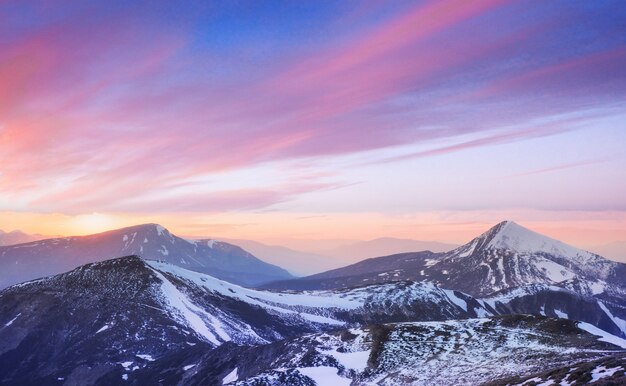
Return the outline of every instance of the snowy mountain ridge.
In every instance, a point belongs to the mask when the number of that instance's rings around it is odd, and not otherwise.
[[[22,244],[0,247],[0,269],[3,273],[0,277],[0,289],[12,284],[65,272],[84,264],[110,259],[126,255],[137,255],[146,259],[163,260],[193,270],[206,273],[241,284],[251,286],[275,280],[293,278],[288,272],[279,267],[263,262],[238,246],[214,240],[191,241],[175,236],[159,224],[143,224],[91,235],[48,239]]]
[[[456,249],[461,250],[460,254],[470,255],[476,248],[491,249],[501,249],[515,252],[516,253],[542,253],[562,257],[576,261],[579,264],[587,264],[603,258],[597,255],[572,246],[533,231],[521,226],[513,221],[507,220],[498,224],[469,243],[469,247],[466,245]]]
[[[450,252],[439,255],[430,270],[442,275],[440,282],[445,284],[456,283],[448,286],[477,295],[484,295],[501,290],[535,283],[546,284],[559,284],[576,279],[585,282],[588,290],[599,294],[611,285],[626,288],[626,279],[621,275],[626,272],[626,265],[605,259],[597,255],[571,246],[525,228],[511,221],[503,221],[470,242]],[[464,286],[461,282],[462,278],[457,276],[464,272],[471,277]]]
[[[80,262],[80,254],[95,251],[110,253],[142,251],[144,259],[134,255],[90,263],[61,274],[17,284],[0,291],[0,383],[21,384],[55,383],[109,385],[130,384],[330,385],[428,385],[451,384],[474,385],[531,384],[539,379],[568,385],[579,379],[626,380],[626,308],[623,266],[600,258],[563,256],[571,251],[550,239],[527,231],[506,221],[461,247],[447,253],[419,252],[369,259],[345,268],[288,283],[303,283],[312,289],[263,290],[236,284],[219,263],[234,258],[231,271],[258,267],[256,258],[239,248],[213,240],[192,241],[179,238],[154,223],[82,238],[53,239],[3,251],[36,251],[21,256],[19,262],[49,248],[71,250]]]
[[[412,322],[377,325],[308,335],[258,347],[249,352],[219,352],[220,357],[228,357],[220,366],[220,373],[213,372],[216,355],[209,353],[199,358],[184,358],[178,365],[179,370],[194,364],[192,373],[178,372],[189,383],[220,383],[238,386],[265,385],[424,385],[479,385],[487,383],[504,384],[503,379],[528,379],[550,367],[575,367],[581,362],[609,360],[623,353],[622,346],[626,346],[626,341],[619,340],[608,342],[603,334],[582,323],[529,316],[508,316],[504,317],[432,322]],[[145,381],[155,378],[142,377],[143,370],[136,374],[137,379]]]
[[[626,295],[626,264],[619,263],[579,249],[529,230],[511,221],[506,221],[498,224],[466,244],[451,251],[443,253],[435,253],[427,251],[400,254],[369,259],[341,268],[306,277],[272,283],[262,286],[271,289],[324,289],[342,288],[370,283],[379,283],[399,280],[428,281],[478,297],[482,297],[501,290],[533,284],[562,285],[583,295],[594,295],[607,294],[617,298]]]

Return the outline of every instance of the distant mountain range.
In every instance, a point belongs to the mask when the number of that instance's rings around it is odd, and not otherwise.
[[[11,245],[30,242],[46,238],[45,236],[34,234],[28,234],[19,230],[15,230],[10,232],[6,232],[0,229],[0,246]]]
[[[309,275],[344,266],[368,258],[397,253],[427,250],[435,252],[442,252],[451,250],[459,246],[458,245],[426,241],[385,237],[368,241],[351,241],[345,240],[341,242],[334,241],[327,243],[322,240],[317,246],[311,247],[312,242],[301,242],[301,247],[310,248],[309,251],[299,250],[278,245],[269,245],[255,241],[239,239],[224,239],[224,241],[239,245],[265,261],[281,266],[298,275]]]
[[[304,278],[293,279],[285,270],[263,262],[237,246],[212,240],[189,241],[173,235],[154,223],[89,236],[54,239],[0,248],[0,278],[5,280],[13,265],[39,267],[94,261],[65,272],[0,289],[0,384],[124,385],[128,384],[231,385],[482,385],[585,384],[596,379],[611,385],[626,383],[626,265],[565,245],[506,220],[462,246],[446,252],[422,251],[379,257]],[[111,254],[134,254],[101,261]]]
[[[141,256],[147,259],[166,261],[195,271],[207,273],[219,278],[244,285],[256,285],[275,280],[292,278],[290,274],[282,268],[263,262],[248,252],[237,246],[223,242],[212,240],[187,240],[171,234],[168,230],[157,224],[145,224],[92,235],[48,239],[27,243],[0,247],[0,289],[12,284],[67,271],[84,264],[132,254]]]
[[[345,260],[358,261],[368,258],[407,252],[421,251],[444,252],[449,251],[459,246],[457,245],[431,241],[423,241],[411,239],[404,239],[387,237],[366,241],[359,241],[329,249],[323,252],[323,254],[338,257]]]
[[[293,249],[278,245],[270,245],[255,241],[240,239],[222,239],[225,241],[242,247],[264,261],[283,267],[293,274],[300,276],[320,272],[345,265],[346,263],[334,257]]]

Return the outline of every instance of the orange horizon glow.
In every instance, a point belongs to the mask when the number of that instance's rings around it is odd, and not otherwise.
[[[534,212],[530,215],[528,210],[502,212],[440,213],[422,213],[413,215],[391,216],[378,213],[336,213],[321,215],[317,213],[227,214],[150,216],[93,214],[74,216],[51,214],[3,213],[0,229],[7,231],[18,229],[27,233],[54,236],[81,236],[146,223],[159,223],[178,236],[194,238],[239,239],[252,240],[277,245],[289,245],[291,240],[371,240],[383,237],[401,238],[457,244],[464,244],[502,220],[510,219],[530,229],[575,246],[592,251],[596,247],[611,243],[624,241],[626,218],[622,213],[592,214],[588,213],[562,214]],[[556,222],[552,218],[560,216],[561,220]]]
[[[291,240],[405,238],[462,244],[505,218],[582,248],[626,241],[626,101],[626,44],[620,8],[610,1],[577,3],[538,2],[531,7],[516,0],[359,2],[132,2],[111,1],[93,3],[33,4],[21,1],[0,6],[0,229],[51,235],[82,235],[144,223],[159,223],[180,236],[238,238],[280,243]]]

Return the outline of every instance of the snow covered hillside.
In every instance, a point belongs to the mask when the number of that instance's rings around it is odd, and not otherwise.
[[[213,352],[196,355],[169,357],[154,363],[154,371],[142,370],[129,374],[130,378],[145,383],[167,375],[170,382],[193,384],[274,385],[478,385],[506,378],[521,377],[581,362],[613,358],[625,352],[626,341],[617,339],[612,343],[606,342],[606,336],[598,336],[596,331],[589,332],[577,322],[529,316],[509,316],[503,317],[437,322],[417,322],[379,325],[315,334],[252,348],[225,346]]]
[[[314,291],[302,293],[280,293],[252,290],[200,273],[187,270],[165,262],[145,261],[136,255],[85,265],[67,273],[16,285],[0,291],[0,370],[8,383],[33,383],[58,377],[79,380],[87,370],[82,358],[89,358],[90,376],[85,382],[108,380],[124,371],[149,367],[151,362],[189,347],[195,347],[211,350],[227,345],[259,345],[305,334],[376,323],[418,320],[441,320],[472,317],[489,314],[475,299],[457,292],[440,289],[429,283],[410,283],[388,284],[338,291]]]
[[[476,296],[486,296],[498,291],[533,284],[562,285],[583,295],[605,295],[626,298],[626,264],[615,262],[573,247],[526,229],[511,221],[506,221],[496,225],[486,232],[464,245],[447,253],[435,253],[427,251],[400,254],[370,259],[345,267],[306,277],[266,284],[262,288],[275,289],[334,289],[366,284],[389,282],[401,280],[428,281]]]

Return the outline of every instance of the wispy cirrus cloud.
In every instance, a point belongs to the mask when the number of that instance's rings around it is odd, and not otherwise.
[[[409,4],[381,18],[366,11],[342,8],[339,17],[350,17],[362,26],[355,32],[347,25],[334,28],[342,39],[320,39],[322,32],[303,31],[300,40],[281,35],[267,40],[281,55],[255,50],[258,30],[242,28],[238,31],[214,27],[234,16],[210,6],[178,5],[175,14],[166,2],[82,6],[79,2],[45,13],[23,4],[6,2],[0,44],[0,195],[8,202],[13,197],[27,197],[32,207],[42,211],[157,211],[167,208],[186,212],[200,206],[208,211],[256,209],[334,186],[343,186],[351,176],[340,176],[331,181],[323,176],[312,176],[309,184],[257,183],[258,187],[223,191],[203,185],[201,194],[182,193],[172,188],[193,177],[246,169],[252,165],[296,159],[340,155],[410,144],[423,144],[431,147],[412,155],[398,154],[381,162],[398,161],[541,137],[574,129],[575,124],[493,132],[499,128],[595,106],[624,96],[626,78],[622,35],[617,34],[620,27],[601,7],[568,7],[567,12],[552,4],[539,4],[531,11],[521,2],[501,0],[460,1],[448,0]],[[577,26],[591,12],[603,19]],[[429,145],[438,139],[460,142],[449,146]],[[580,51],[582,41],[591,43],[592,49]],[[22,22],[24,14],[32,16],[30,23]],[[317,42],[306,48],[307,38]],[[479,138],[464,142],[469,134]]]
[[[569,163],[538,169],[532,170],[507,176],[504,178],[520,177],[529,176],[560,171],[570,169],[599,164],[609,161],[609,158],[604,158],[602,159],[585,160],[578,162]]]

